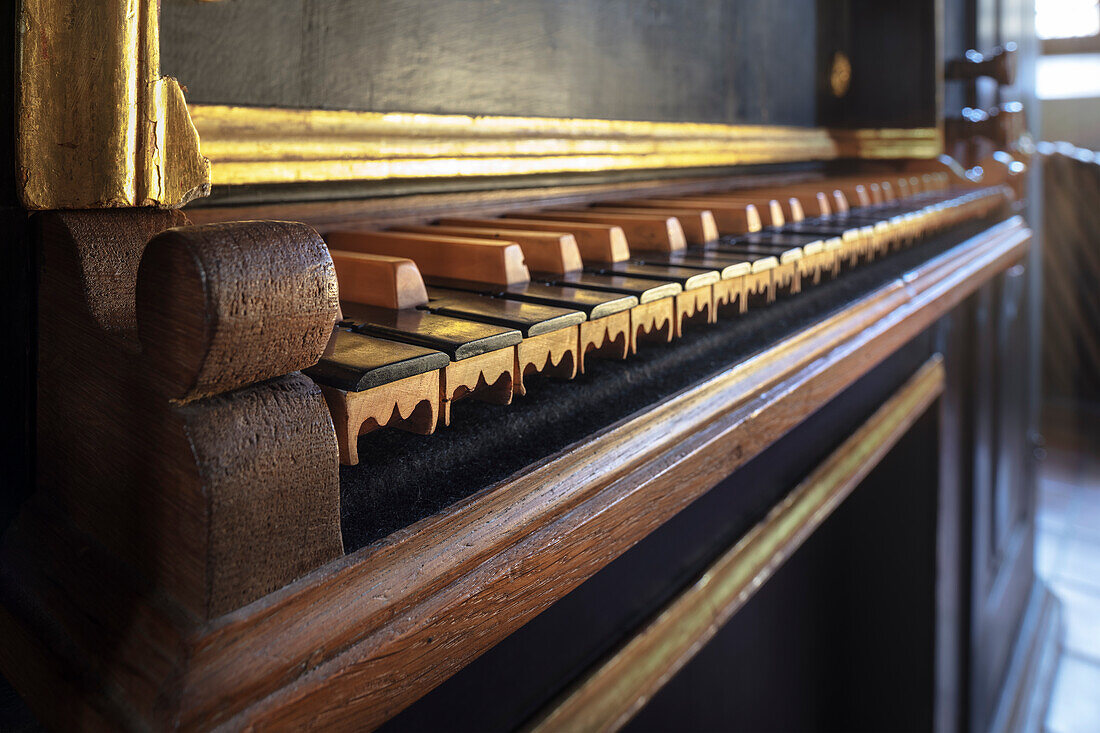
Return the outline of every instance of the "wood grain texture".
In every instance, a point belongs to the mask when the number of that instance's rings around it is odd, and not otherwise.
[[[541,217],[537,215],[509,214],[498,220],[493,220],[498,226],[506,228],[528,229],[569,233],[574,236],[582,261],[592,263],[610,263],[624,261],[629,258],[629,250],[625,231],[619,226],[603,222],[576,220],[560,217]],[[447,224],[463,221],[444,218],[441,223]]]
[[[528,216],[539,219],[601,223],[621,227],[632,249],[644,251],[673,252],[685,249],[686,241],[684,232],[678,219],[672,216],[637,214],[619,214],[599,208],[578,210],[549,210],[530,212],[526,214],[507,214],[510,218]]]
[[[334,459],[336,446],[330,414],[315,383],[300,374],[294,374],[173,408],[190,445],[202,492],[199,505],[205,512],[205,577],[207,604],[203,615],[210,617],[235,609],[342,554],[342,541],[339,529],[339,482]]]
[[[572,234],[530,230],[523,230],[483,227],[464,227],[439,224],[431,226],[421,226],[409,225],[396,227],[395,231],[402,231],[483,238],[490,238],[516,242],[522,249],[525,262],[529,271],[562,274],[579,271],[583,266],[576,240]]]
[[[335,435],[319,389],[301,375],[268,375],[265,383],[182,405],[168,399],[155,364],[136,342],[99,328],[85,294],[98,291],[86,285],[82,258],[98,256],[97,248],[125,246],[132,250],[119,258],[131,262],[145,249],[145,242],[116,229],[131,223],[116,212],[72,212],[42,216],[41,246],[43,261],[39,319],[38,445],[49,446],[51,459],[38,462],[38,482],[40,499],[76,531],[94,539],[195,618],[207,618],[254,599],[341,553]],[[102,291],[108,300],[133,289],[121,287]],[[152,220],[168,224],[167,215],[156,213]],[[153,224],[130,230],[142,234]]]
[[[569,692],[538,717],[531,731],[613,731],[622,728],[722,627],[814,532],[884,457],[944,390],[945,378],[941,355],[930,360],[748,533],[705,569],[700,578],[660,609],[655,619],[640,629],[618,651],[604,659]]]
[[[519,378],[516,373],[517,363],[515,347],[508,347],[452,362],[442,370],[441,385],[440,422],[445,426],[450,426],[452,403],[469,395],[477,399],[494,404],[506,405],[511,403],[516,383]]]
[[[1015,218],[956,247],[812,327],[637,418],[627,420],[520,476],[464,500],[443,514],[424,520],[384,542],[360,551],[208,627],[193,650],[179,722],[184,725],[372,727],[385,720],[574,587],[848,385],[1026,252],[1030,232]],[[250,659],[246,669],[232,660]]]
[[[329,250],[339,282],[340,299],[371,306],[392,309],[412,308],[426,304],[428,300],[427,292],[424,283],[414,262],[406,258],[367,254],[337,250]]]
[[[688,245],[702,245],[718,239],[718,228],[712,212],[708,210],[677,209],[672,207],[647,209],[643,207],[616,206],[611,204],[599,203],[595,208],[613,213],[634,214],[656,214],[668,217],[674,217],[679,221]]]
[[[752,204],[744,205],[718,199],[710,200],[697,191],[693,191],[681,197],[630,199],[622,199],[617,202],[626,205],[658,209],[672,208],[700,212],[709,212],[720,235],[739,234],[761,230],[763,220],[757,208]]]
[[[155,235],[169,228],[190,224],[181,211],[158,211],[151,209],[124,209],[105,212],[100,216],[90,217],[71,211],[60,211],[44,217],[42,226],[49,232],[66,230],[73,244],[78,249],[76,262],[82,269],[78,277],[83,289],[83,298],[96,324],[105,331],[136,339],[137,331],[135,296],[138,270],[145,243]]]
[[[353,555],[337,560],[246,606],[203,622],[183,621],[162,603],[120,583],[121,606],[132,610],[122,619],[110,608],[77,608],[61,587],[86,587],[101,576],[79,571],[94,548],[72,563],[61,554],[34,596],[73,613],[60,621],[77,649],[46,644],[42,654],[76,659],[66,666],[97,672],[86,686],[107,690],[105,705],[112,720],[158,721],[156,727],[269,726],[329,725],[348,728],[376,726],[584,580],[853,381],[1025,252],[1028,232],[1016,218],[958,246],[819,323],[647,412],[612,426],[580,445]],[[84,451],[81,478],[109,496],[111,486],[136,483],[124,472],[146,464],[133,457],[150,453],[142,433],[110,452],[110,466],[87,456],[97,447],[79,446],[89,423],[64,427],[65,411],[48,405],[45,424],[68,450]],[[134,405],[114,404],[116,392],[96,403],[98,371],[126,376],[137,351],[114,348],[112,361],[68,365],[68,375],[79,374],[93,395],[79,395],[108,419],[137,424],[126,410],[147,410],[152,389],[133,392]],[[126,640],[113,657],[118,666],[100,671],[96,647],[105,630]],[[10,626],[37,645],[44,632],[32,621],[40,614],[13,612]],[[89,317],[59,298],[50,318],[83,318],[73,335],[88,331]],[[139,494],[107,506],[116,516],[129,517],[145,498]],[[179,555],[169,565],[146,564],[161,581],[182,573]],[[17,545],[20,557],[67,547],[53,542]],[[172,525],[188,530],[189,514],[170,511]],[[66,510],[88,491],[74,491],[55,505]],[[82,533],[90,514],[69,511]],[[63,345],[54,344],[45,363],[55,365]],[[198,400],[176,410],[192,410],[210,401]],[[324,449],[335,466],[335,441]],[[50,707],[53,695],[43,695],[37,705]],[[124,556],[144,562],[141,552]]]
[[[631,316],[631,353],[636,353],[638,341],[647,340],[667,343],[673,340],[676,319],[676,302],[674,298],[665,298],[636,306],[630,310]]]
[[[169,396],[183,401],[213,395],[313,365],[323,353],[338,317],[338,287],[334,268],[323,241],[309,226],[287,222],[244,222],[180,228],[167,231],[150,241],[140,267],[137,290],[139,333],[149,365]]]
[[[525,339],[515,347],[516,358],[515,385],[516,394],[525,395],[524,377],[535,374],[567,380],[574,378],[578,372],[579,366],[578,350],[580,342],[580,323],[578,326],[561,329]]]
[[[602,318],[583,322],[579,326],[578,370],[583,374],[585,361],[589,354],[603,358],[614,359],[625,359],[629,355],[631,347],[631,311],[625,311]]]
[[[503,285],[526,283],[531,279],[520,247],[516,242],[487,238],[464,237],[425,233],[334,230],[324,233],[330,247],[369,254],[403,257],[413,260],[424,277],[448,278]]]
[[[441,392],[441,374],[439,370],[433,370],[360,392],[351,392],[321,385],[321,389],[332,416],[339,445],[341,464],[356,465],[359,461],[357,437],[380,427],[393,426],[424,435],[433,433],[439,421]]]
[[[674,296],[675,304],[674,337],[679,338],[683,336],[686,321],[698,324],[714,323],[716,319],[716,311],[714,303],[714,289],[712,285],[686,290]]]

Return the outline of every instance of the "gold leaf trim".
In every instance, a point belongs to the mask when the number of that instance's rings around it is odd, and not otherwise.
[[[498,176],[614,170],[706,167],[831,159],[839,157],[934,157],[942,150],[937,129],[830,131],[822,128],[523,117],[417,114],[190,105],[191,117],[200,135],[202,150],[212,161],[215,184],[266,184],[437,177]]]

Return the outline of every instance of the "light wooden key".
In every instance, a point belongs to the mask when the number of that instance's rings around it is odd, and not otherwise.
[[[774,293],[796,294],[800,292],[803,276],[807,275],[812,281],[813,275],[804,262],[802,245],[786,246],[775,244],[751,244],[747,243],[735,244],[723,242],[720,251],[752,258],[776,258],[776,263],[772,268],[772,276]]]
[[[781,190],[765,195],[754,190],[738,190],[726,193],[733,201],[752,204],[760,210],[767,209],[770,218],[775,219],[776,211],[786,223],[800,221],[805,218],[804,208],[800,199],[788,190]]]
[[[632,250],[643,249],[654,251],[674,251],[683,249],[686,245],[686,239],[679,221],[675,217],[639,214],[618,214],[601,212],[593,209],[585,210],[563,210],[551,209],[534,212],[504,214],[506,218],[520,219],[533,218],[541,220],[551,220],[602,224],[616,226],[622,229]]]
[[[318,384],[329,408],[336,433],[341,464],[352,465],[358,464],[358,437],[381,427],[394,427],[420,434],[432,434],[438,424],[441,395],[441,376],[450,363],[449,357],[443,352],[411,344],[377,338],[353,332],[345,328],[337,328],[318,364],[303,371]]]
[[[579,366],[579,324],[587,318],[581,310],[463,292],[458,288],[451,297],[433,297],[420,307],[439,314],[517,329],[525,336],[515,350],[514,390],[521,395],[526,393],[525,376],[536,373],[567,379],[575,377]],[[438,286],[465,282],[482,283],[505,289],[530,286],[529,272],[524,262],[523,252],[517,242],[490,238],[459,237],[434,233],[406,232],[332,233],[329,240],[381,255],[403,250],[414,261],[426,280]]]
[[[442,277],[485,282],[505,286],[529,281],[529,275],[520,246],[514,242],[395,232],[355,231],[333,231],[325,235],[331,249],[340,249],[368,254],[404,257],[414,261],[422,276]]]
[[[360,333],[419,346],[446,354],[450,360],[435,382],[438,422],[450,425],[452,402],[470,394],[479,400],[500,404],[510,404],[516,380],[515,349],[523,338],[518,330],[435,314],[423,309],[428,301],[426,289],[414,264],[407,259],[330,249],[341,290],[341,304],[346,326]],[[422,401],[432,387],[428,376],[415,386]],[[397,427],[429,429],[418,423],[409,426],[401,422]],[[400,282],[386,283],[387,278],[397,278]],[[408,404],[413,398],[405,394],[403,398]]]
[[[782,204],[778,199],[766,196],[752,196],[743,192],[738,191],[718,194],[709,194],[696,198],[702,202],[710,202],[714,204],[726,204],[743,207],[752,205],[758,213],[763,228],[772,227],[782,227],[786,222],[787,218]]]
[[[667,197],[611,200],[602,203],[630,207],[681,210],[681,209],[700,212],[706,211],[711,214],[720,235],[739,234],[759,230],[762,226],[761,218],[755,206],[746,206],[729,202],[700,200],[692,196],[676,197]]]
[[[699,210],[680,208],[659,208],[631,207],[603,202],[598,202],[593,204],[592,208],[612,213],[637,215],[650,213],[666,217],[674,217],[679,221],[688,245],[703,245],[717,239],[719,235],[718,227],[712,211],[704,209]]]
[[[630,353],[631,311],[639,305],[640,300],[655,290],[653,282],[640,281],[631,290],[629,281],[621,289],[634,292],[611,291],[603,281],[595,282],[601,288],[543,282],[539,279],[558,280],[564,276],[581,273],[582,263],[574,236],[570,233],[484,228],[472,226],[436,225],[399,227],[401,231],[407,231],[505,239],[517,242],[521,247],[534,282],[526,285],[497,289],[491,292],[499,297],[524,300],[545,305],[566,305],[584,311],[589,319],[579,325],[578,369],[583,373],[587,356],[591,354],[605,358],[623,359]],[[473,286],[472,291],[486,293],[484,288]],[[655,298],[649,297],[647,303]]]
[[[638,296],[639,304],[631,310],[629,351],[634,352],[639,338],[669,342],[675,336],[676,296],[684,290],[677,282],[654,277],[639,277],[603,271],[609,266],[629,261],[630,251],[622,227],[605,223],[514,218],[496,219],[443,219],[439,222],[444,225],[473,223],[519,229],[530,229],[574,234],[585,268],[582,272],[547,276],[541,272],[542,279],[555,284],[634,294]]]
[[[582,260],[586,263],[606,263],[626,261],[629,257],[629,249],[624,231],[619,226],[590,222],[573,222],[566,228],[560,221],[528,218],[523,219],[463,218],[454,218],[444,217],[437,222],[442,225],[475,226],[484,226],[501,229],[511,229],[537,231],[547,231],[572,234],[576,241]]]
[[[678,218],[656,214],[619,214],[588,209],[576,211],[545,210],[531,215],[570,221],[595,221],[620,227],[626,232],[632,255],[642,252],[654,252],[664,254],[682,252],[687,244]],[[601,273],[640,277],[654,277],[660,279],[679,279],[684,291],[676,296],[676,309],[673,324],[673,337],[682,336],[685,321],[715,322],[713,284],[718,281],[718,274],[713,271],[685,275],[671,271],[663,272],[648,268],[642,270],[628,263],[598,267]],[[524,214],[509,214],[506,216],[523,218]]]
[[[621,227],[626,232],[632,255],[635,259],[641,253],[669,254],[684,251],[687,243],[679,218],[657,214],[624,214],[593,209],[563,211],[555,210],[541,211],[534,215],[569,221],[596,221]],[[587,268],[593,271],[627,276],[677,279],[683,287],[683,292],[676,296],[676,311],[673,326],[673,336],[682,336],[685,321],[715,322],[713,284],[719,281],[718,273],[700,268],[698,274],[687,274],[671,270],[664,272],[655,270],[648,266],[641,270],[628,262],[613,265]],[[507,215],[520,217],[524,214]]]
[[[445,235],[509,241],[519,244],[529,271],[562,273],[576,271],[582,268],[581,256],[575,235],[563,232],[511,229],[499,226],[460,225],[440,223],[432,225],[409,225],[394,227],[392,231]]]

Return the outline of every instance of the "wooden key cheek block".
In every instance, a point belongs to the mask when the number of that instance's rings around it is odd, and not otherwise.
[[[180,213],[143,211],[53,213],[40,217],[44,278],[40,294],[39,444],[48,448],[39,465],[38,493],[28,512],[63,513],[62,522],[78,536],[91,538],[194,619],[211,618],[255,600],[341,554],[337,444],[329,412],[317,386],[296,371],[315,363],[324,349],[339,313],[335,273],[323,241],[309,226],[284,222],[255,222],[171,228],[187,222]],[[94,262],[124,262],[115,270],[94,270]],[[7,552],[32,552],[27,545],[14,543]]]

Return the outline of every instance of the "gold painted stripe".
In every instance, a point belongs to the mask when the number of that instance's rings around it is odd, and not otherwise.
[[[636,169],[687,168],[833,159],[851,153],[861,157],[935,157],[942,148],[937,129],[846,131],[839,140],[823,128],[490,116],[476,116],[237,107],[214,105],[190,105],[189,110],[200,137],[202,153],[212,161],[215,184],[293,183],[404,178],[487,176]]]
[[[533,731],[614,731],[626,724],[667,681],[693,657],[803,543],[871,471],[944,390],[945,374],[941,356],[935,355],[925,365],[755,527],[705,571],[701,578],[667,605],[659,616],[615,654],[605,660],[533,726]]]

